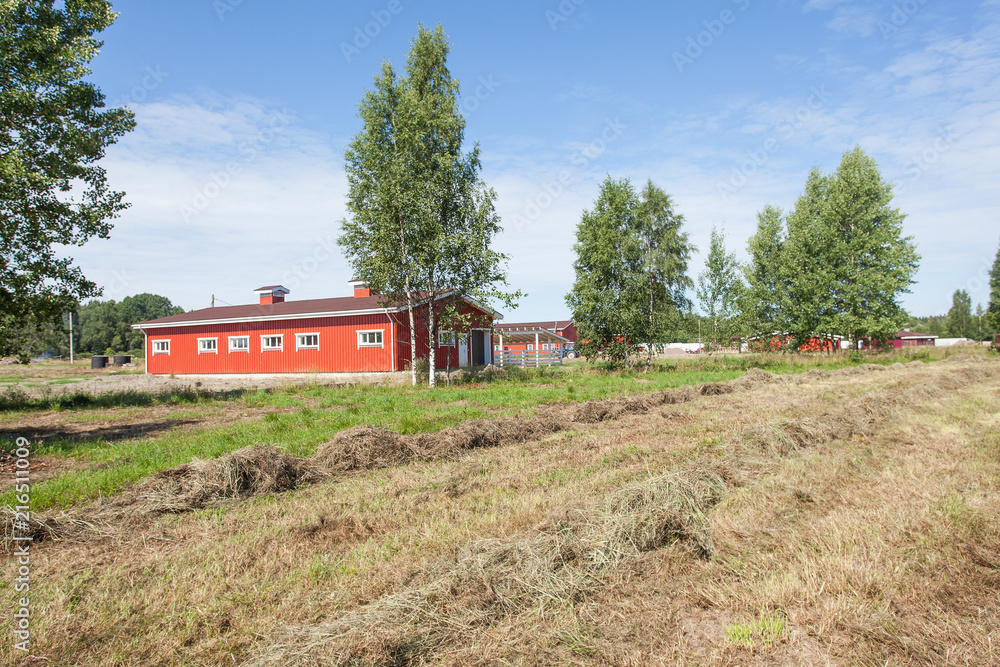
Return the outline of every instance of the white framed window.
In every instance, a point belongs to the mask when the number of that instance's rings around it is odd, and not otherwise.
[[[526,348],[528,352],[529,351],[534,351],[534,344],[527,344]]]
[[[198,338],[198,354],[209,353],[218,353],[217,338],[213,337],[214,338]]]
[[[296,350],[309,349],[319,349],[319,332],[315,333],[302,333],[296,334]]]
[[[541,347],[542,351],[549,351],[549,344],[545,343],[543,343]]]
[[[229,344],[229,352],[249,352],[249,336],[231,336],[228,338]]]
[[[438,331],[438,343],[439,347],[452,346],[456,345],[456,337],[454,331]]]
[[[383,347],[383,330],[373,330],[371,331],[358,331],[358,347]]]
[[[283,335],[261,335],[261,351],[279,351],[283,350]]]
[[[162,340],[156,340],[152,341],[152,351],[153,355],[162,354],[170,355],[170,339],[166,339]]]

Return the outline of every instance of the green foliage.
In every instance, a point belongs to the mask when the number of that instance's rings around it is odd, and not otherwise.
[[[788,283],[787,318],[798,342],[839,332],[848,337],[853,348],[863,339],[881,341],[889,339],[907,319],[898,301],[899,295],[909,291],[919,260],[912,237],[903,237],[902,224],[905,216],[896,208],[891,208],[892,186],[883,180],[874,161],[858,147],[844,155],[834,175],[824,176],[814,169],[807,182],[805,194],[798,201],[789,219],[783,272]]]
[[[345,155],[349,187],[348,204],[350,219],[343,221],[339,242],[355,274],[388,303],[407,303],[411,322],[411,349],[416,350],[416,328],[413,324],[414,303],[449,293],[458,297],[470,297],[487,306],[498,300],[512,308],[520,292],[506,293],[497,286],[506,284],[506,255],[491,250],[491,241],[502,229],[495,208],[496,193],[480,180],[481,163],[478,144],[467,155],[462,153],[465,123],[458,106],[459,85],[446,66],[449,44],[441,26],[432,31],[420,26],[408,56],[405,77],[399,80],[391,64],[386,62],[359,107],[364,127],[352,141]],[[429,349],[436,349],[436,311],[428,309],[427,333]],[[434,355],[429,355],[429,384],[435,384]]]
[[[785,300],[787,296],[787,278],[782,271],[783,255],[785,248],[785,220],[780,208],[768,205],[758,213],[758,224],[756,233],[748,240],[747,250],[751,261],[741,268],[746,285],[739,298],[741,329],[748,336],[764,335],[786,330],[787,326],[784,320]]]
[[[725,235],[713,226],[709,252],[706,262],[706,268],[698,277],[697,299],[712,325],[712,341],[714,345],[729,345],[729,336],[736,331],[739,300],[744,288],[740,278],[740,266],[734,254],[727,252],[725,246]]]
[[[146,293],[127,297],[120,302],[112,300],[103,302],[94,300],[81,307],[75,321],[76,351],[82,354],[104,354],[107,349],[121,352],[127,350],[142,350],[144,346],[144,336],[142,332],[132,329],[131,325],[141,322],[181,313],[183,309],[173,305],[167,297]]]
[[[0,351],[0,355],[16,351],[17,332],[29,327],[41,331],[48,325],[59,326],[63,316],[79,299],[98,295],[100,291],[62,251],[61,246],[82,245],[92,237],[108,238],[112,220],[127,207],[123,193],[110,190],[100,161],[107,148],[135,126],[132,112],[124,108],[104,110],[104,97],[94,85],[81,80],[90,73],[87,65],[102,44],[93,36],[110,26],[116,16],[106,0],[70,0],[66,2],[13,0],[0,4],[0,210]]]
[[[955,290],[953,297],[953,303],[948,313],[946,323],[946,329],[948,337],[965,338],[976,338],[979,322],[973,322],[971,299],[970,295],[964,290]]]
[[[992,332],[1000,332],[1000,249],[999,247],[990,273],[990,282],[989,280],[990,291],[989,301],[984,318],[985,323]]]
[[[585,211],[577,228],[575,250],[578,259],[574,262],[576,277],[571,293],[565,297],[579,330],[578,350],[585,356],[597,356],[616,363],[628,363],[640,344],[646,345],[648,366],[653,348],[677,336],[683,326],[682,313],[689,305],[685,292],[692,284],[686,274],[688,259],[693,248],[681,229],[683,217],[675,212],[670,197],[650,181],[638,195],[628,179],[617,180],[607,177],[592,211]]]

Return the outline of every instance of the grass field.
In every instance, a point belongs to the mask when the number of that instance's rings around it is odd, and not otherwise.
[[[33,653],[58,665],[192,664],[440,664],[697,664],[1000,665],[1000,438],[1000,362],[962,355],[935,364],[888,356],[862,365],[850,358],[683,359],[668,370],[635,375],[583,369],[474,380],[438,391],[365,387],[312,387],[228,395],[201,394],[114,403],[83,401],[61,410],[29,400],[2,413],[5,437],[43,422],[39,457],[77,466],[32,487],[32,506],[41,520],[32,549]],[[162,427],[106,439],[102,430],[141,426],[152,420]],[[6,564],[0,590],[12,604],[14,565]],[[18,657],[6,641],[0,652],[9,665]]]

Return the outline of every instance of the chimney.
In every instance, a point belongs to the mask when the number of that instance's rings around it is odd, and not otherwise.
[[[285,302],[285,295],[290,293],[288,289],[280,285],[273,286],[267,286],[256,289],[254,293],[258,295],[260,305],[267,305]]]
[[[348,283],[353,287],[354,293],[354,297],[358,298],[371,296],[371,291],[365,282],[360,280],[352,280]]]

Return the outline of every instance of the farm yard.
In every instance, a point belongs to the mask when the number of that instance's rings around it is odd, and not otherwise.
[[[216,391],[190,383],[163,391],[26,395],[9,390],[0,428],[7,447],[21,435],[33,441],[32,511],[32,653],[43,664],[91,665],[170,664],[366,664],[821,665],[1000,664],[1000,438],[1000,363],[995,356],[930,352],[853,358],[846,356],[705,357],[670,360],[646,374],[606,370],[588,365],[470,376],[448,388],[307,385]],[[7,559],[1,591],[13,607],[14,559]],[[15,664],[10,643],[0,648],[5,664]],[[9,487],[1,487],[5,506],[15,504]]]

